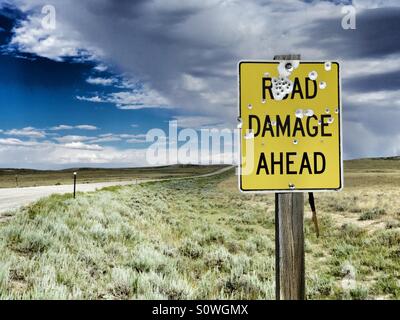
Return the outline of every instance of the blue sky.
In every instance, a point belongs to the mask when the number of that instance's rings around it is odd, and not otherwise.
[[[131,98],[113,99],[122,102],[121,107],[108,96],[124,93],[139,92],[143,89],[143,83],[126,77],[121,73],[114,72],[111,65],[107,66],[97,59],[82,59],[78,56],[68,57],[44,57],[29,51],[25,52],[10,45],[15,30],[21,22],[30,16],[9,3],[3,5],[0,15],[0,43],[3,53],[0,57],[0,103],[2,110],[2,117],[0,117],[0,146],[7,149],[26,149],[23,153],[19,152],[10,162],[0,163],[4,167],[60,168],[75,165],[111,166],[128,165],[144,165],[143,158],[120,161],[90,161],[91,155],[88,156],[86,161],[75,160],[72,153],[69,161],[59,164],[56,159],[41,164],[39,160],[34,158],[34,153],[30,154],[31,149],[51,144],[50,149],[62,144],[64,151],[68,148],[74,153],[88,152],[97,154],[107,151],[106,147],[111,147],[115,150],[124,150],[135,149],[142,153],[149,144],[145,140],[145,133],[152,128],[168,129],[168,120],[172,120],[174,115],[168,105],[150,106],[130,105]],[[97,96],[102,102],[90,101]]]
[[[94,0],[76,1],[0,0],[0,107],[2,111],[0,119],[0,167],[62,168],[79,165],[102,166],[131,166],[146,165],[144,157],[146,131],[155,128],[168,129],[168,121],[177,119],[179,127],[199,129],[204,127],[235,128],[237,108],[236,62],[242,59],[271,59],[276,53],[299,52],[305,60],[339,60],[343,63],[344,149],[345,158],[400,155],[400,128],[397,123],[400,118],[400,46],[399,31],[400,11],[398,1],[300,1],[234,0],[181,1],[169,0],[128,1]],[[357,10],[357,30],[341,29],[342,5],[352,3]],[[50,3],[56,9],[55,28],[45,28],[42,23],[45,15],[41,9]]]
[[[115,107],[115,104],[110,102],[96,103],[82,99],[122,92],[120,87],[126,79],[108,69],[104,71],[100,61],[82,61],[71,58],[64,58],[60,61],[56,61],[27,52],[12,51],[6,47],[13,35],[12,30],[24,16],[18,9],[11,6],[4,8],[5,15],[0,16],[0,22],[3,29],[0,33],[3,49],[3,55],[0,55],[0,64],[2,72],[0,74],[0,102],[4,112],[0,120],[1,129],[5,132],[14,128],[34,127],[40,129],[50,131],[56,131],[60,134],[67,133],[71,135],[82,133],[78,128],[69,128],[65,130],[50,130],[50,128],[62,125],[77,126],[87,123],[96,127],[96,135],[111,133],[120,134],[139,134],[155,127],[167,127],[163,120],[171,118],[171,113],[163,108],[140,109],[136,111],[121,110]],[[141,88],[140,82],[130,88]],[[116,80],[113,84],[107,85],[110,79]],[[106,85],[98,84],[105,80]]]
[[[22,58],[17,58],[11,55],[2,55],[0,59],[2,70],[0,77],[0,104],[6,107],[0,120],[1,127],[4,132],[16,128],[33,127],[47,131],[58,131],[52,134],[66,134],[73,135],[82,134],[82,130],[75,128],[52,130],[50,129],[61,125],[74,126],[85,124],[97,127],[91,133],[97,136],[108,133],[137,135],[154,127],[165,127],[168,125],[162,121],[171,117],[170,111],[163,109],[120,110],[112,103],[95,103],[79,99],[89,93],[89,97],[98,96],[99,91],[102,95],[120,92],[111,86],[101,87],[87,82],[87,78],[108,78],[113,76],[108,73],[93,71],[94,63],[62,62],[58,62],[43,58],[37,58],[33,60]]]

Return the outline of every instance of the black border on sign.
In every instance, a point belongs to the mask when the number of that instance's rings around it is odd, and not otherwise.
[[[317,191],[321,192],[326,191],[341,191],[343,187],[343,170],[342,147],[342,123],[341,125],[342,116],[341,89],[340,66],[339,62],[335,61],[330,62],[337,65],[338,71],[337,75],[338,87],[338,101],[339,115],[338,119],[339,125],[339,180],[340,184],[339,184],[338,188],[315,188],[311,189],[303,188],[291,190],[292,189],[243,189],[242,184],[242,176],[241,172],[242,166],[242,156],[241,152],[242,148],[242,144],[241,129],[239,131],[239,143],[240,147],[239,164],[239,191],[246,193],[262,193],[285,192],[300,192],[309,191],[307,192]],[[281,62],[278,60],[264,60],[241,60],[238,64],[238,102],[239,116],[241,119],[241,64],[245,63],[262,64],[278,64]],[[326,62],[318,61],[304,61],[300,60],[300,64],[323,64]]]

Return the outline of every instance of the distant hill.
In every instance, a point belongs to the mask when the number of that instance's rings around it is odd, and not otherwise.
[[[151,179],[197,175],[210,173],[227,166],[223,165],[170,165],[172,166],[148,167],[126,168],[69,168],[61,170],[48,170],[18,169],[8,168],[0,169],[0,188],[9,187],[14,187],[48,185],[71,184],[74,171],[78,172],[78,181],[82,183],[129,180],[142,179]]]
[[[63,172],[86,171],[96,171],[100,170],[113,171],[130,171],[134,170],[145,171],[153,171],[155,170],[160,171],[165,170],[170,171],[175,169],[177,170],[199,169],[209,167],[224,167],[229,165],[207,165],[185,164],[177,164],[173,165],[158,166],[142,167],[121,167],[117,168],[97,167],[74,167],[62,169],[38,169],[16,168],[0,168],[0,173],[9,174],[31,174],[47,172]]]
[[[350,160],[344,161],[344,168],[345,172],[351,170],[355,170],[359,171],[360,170],[375,171],[400,170],[400,156],[394,156],[390,157],[384,157],[366,158]]]
[[[375,158],[372,159],[376,159],[391,160],[400,160],[400,156],[392,156],[390,157]]]

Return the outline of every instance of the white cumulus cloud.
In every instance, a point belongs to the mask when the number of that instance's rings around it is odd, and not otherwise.
[[[44,138],[46,135],[44,131],[31,127],[24,127],[26,128],[18,129],[12,129],[4,132],[5,135],[16,136],[20,136],[34,138]]]

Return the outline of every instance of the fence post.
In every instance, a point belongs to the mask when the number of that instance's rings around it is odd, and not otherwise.
[[[76,186],[77,172],[75,172],[73,173],[74,177],[74,182],[73,195],[74,200],[76,197]]]

